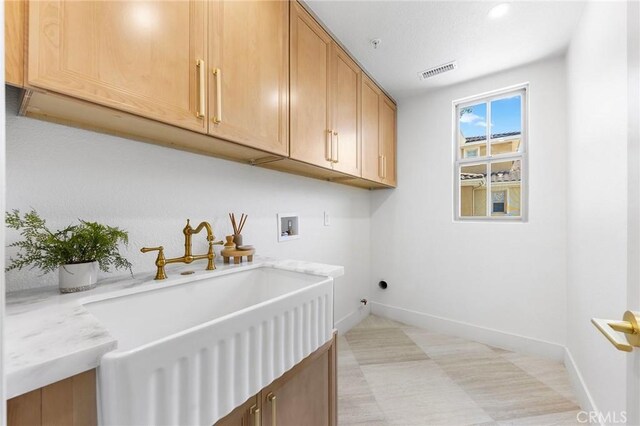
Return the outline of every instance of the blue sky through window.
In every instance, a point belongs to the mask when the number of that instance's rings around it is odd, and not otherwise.
[[[500,99],[491,102],[492,124],[491,122],[492,134],[496,134],[521,131],[521,96],[517,95],[512,97]],[[465,138],[484,136],[486,133],[487,121],[487,105],[484,103],[461,109],[460,122],[460,131]]]
[[[491,103],[492,127],[492,133],[493,135],[497,134],[521,131],[521,96],[513,96],[513,97],[496,100]]]
[[[460,116],[460,128],[462,135],[466,138],[486,135],[486,119],[487,105],[484,103],[461,109]]]

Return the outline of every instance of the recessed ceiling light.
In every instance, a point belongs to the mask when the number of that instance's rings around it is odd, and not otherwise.
[[[502,17],[506,15],[508,12],[510,8],[510,4],[508,3],[500,3],[489,10],[487,16],[492,19],[497,19]]]

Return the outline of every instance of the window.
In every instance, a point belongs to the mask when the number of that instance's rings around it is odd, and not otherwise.
[[[464,155],[462,155],[466,158],[474,157],[478,157],[479,155],[479,149],[478,147],[474,148],[468,147],[466,148],[464,148]]]
[[[527,128],[527,85],[494,92],[490,94],[454,102],[454,110],[456,125],[454,141],[455,149],[455,219],[522,220],[526,216],[524,195],[525,196]]]
[[[502,213],[502,214],[506,213],[506,191],[492,191],[492,213]]]

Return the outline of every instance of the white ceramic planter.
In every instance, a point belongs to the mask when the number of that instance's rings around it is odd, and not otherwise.
[[[94,288],[96,285],[99,266],[97,261],[84,263],[63,265],[59,266],[59,288],[61,293],[70,293],[88,290]]]

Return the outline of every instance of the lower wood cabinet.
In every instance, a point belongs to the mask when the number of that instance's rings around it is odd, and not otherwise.
[[[235,409],[228,415],[222,419],[215,423],[216,426],[261,426],[261,418],[262,414],[260,408],[260,394],[252,397],[243,404]]]
[[[294,367],[224,418],[217,422],[215,426],[333,426],[337,425],[337,378],[336,360],[337,354],[336,339],[335,334],[333,339],[310,355]]]
[[[216,426],[337,426],[337,339],[335,333],[332,340],[328,342],[222,419],[216,422]],[[11,399],[7,401],[7,426],[42,426],[49,425],[72,426],[94,426],[98,424],[97,417],[96,369],[85,372]]]
[[[299,368],[295,368],[287,375],[269,386],[263,390],[261,398],[263,417],[263,425],[279,426],[320,425],[329,425],[329,369],[329,353],[324,351],[318,358]]]
[[[96,374],[96,370],[91,370],[16,397],[7,401],[7,426],[38,426],[42,425],[87,426],[97,425]]]

